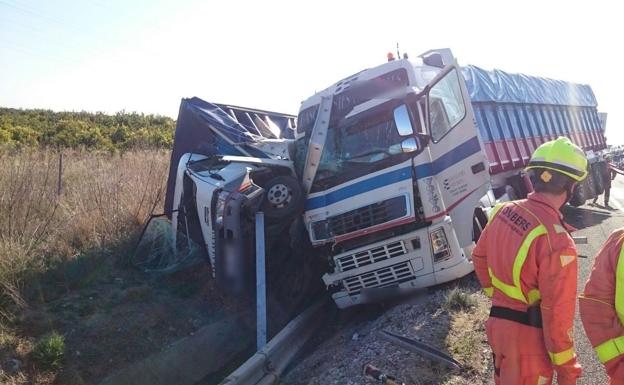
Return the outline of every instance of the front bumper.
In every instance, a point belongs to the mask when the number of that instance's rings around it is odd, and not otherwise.
[[[376,302],[405,294],[412,291],[461,278],[474,270],[473,264],[458,247],[452,247],[452,257],[434,264],[429,239],[429,229],[421,229],[416,231],[334,256],[335,268],[334,272],[325,274],[323,280],[327,286],[334,290],[332,297],[339,308],[346,308],[355,305]],[[451,236],[452,227],[447,234]]]

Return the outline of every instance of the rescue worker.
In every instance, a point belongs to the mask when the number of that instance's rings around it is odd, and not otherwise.
[[[473,261],[477,276],[486,293],[492,298],[492,306],[486,326],[487,337],[493,353],[495,372],[494,376],[496,385],[551,384],[555,370],[559,385],[575,384],[582,371],[577,361],[573,345],[573,322],[575,311],[577,276],[577,255],[575,245],[568,231],[572,229],[564,223],[559,209],[570,199],[574,186],[587,176],[587,160],[583,152],[567,138],[561,137],[543,144],[536,149],[527,167],[535,191],[525,199],[497,205],[490,214],[490,219],[473,252]]]
[[[624,229],[619,229],[612,233],[596,257],[592,271],[579,300],[579,309],[585,331],[600,360],[604,364],[610,380],[609,385],[624,385],[624,233]]]
[[[605,158],[605,167],[601,167],[600,171],[604,187],[604,206],[607,208],[611,208],[609,205],[610,193],[611,185],[611,181],[615,178],[617,171],[614,170],[614,167],[611,162],[611,158],[608,154]],[[595,205],[597,202],[599,195],[596,195],[592,203]]]

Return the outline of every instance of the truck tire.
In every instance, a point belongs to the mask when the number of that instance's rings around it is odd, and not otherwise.
[[[473,219],[473,241],[476,243],[480,237],[480,236],[488,221],[487,216],[484,211],[481,207],[477,207],[474,212]]]
[[[585,192],[585,196],[586,200],[595,198],[597,196],[596,189],[595,179],[591,176],[593,175],[588,175],[586,179],[583,182],[586,188]]]
[[[569,202],[569,204],[575,207],[577,207],[581,206],[585,203],[586,199],[586,187],[584,183],[580,183],[576,185],[576,187],[573,192],[572,197]]]
[[[521,199],[526,198],[529,192],[525,183],[524,179],[519,175],[514,175],[508,178],[506,182],[508,185],[512,187],[514,193],[516,198],[512,199]],[[507,189],[504,190],[507,192]]]
[[[303,195],[302,190],[297,180],[290,176],[280,175],[271,179],[262,186],[265,190],[265,195],[261,209],[268,218],[277,219],[285,219],[297,213],[303,204]]]
[[[275,332],[279,331],[287,322],[302,311],[314,301],[319,295],[324,293],[325,289],[320,278],[328,266],[319,263],[323,260],[318,257],[309,240],[305,240],[292,249],[289,237],[281,236],[267,256],[267,300],[269,304],[269,318],[282,325]]]

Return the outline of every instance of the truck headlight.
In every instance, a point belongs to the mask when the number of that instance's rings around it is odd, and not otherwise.
[[[438,262],[448,258],[451,255],[450,248],[444,229],[441,227],[430,233],[432,249],[434,258],[434,262]]]

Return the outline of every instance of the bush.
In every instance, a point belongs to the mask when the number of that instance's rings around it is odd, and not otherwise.
[[[35,147],[39,145],[60,148],[84,148],[104,150],[116,150],[121,151],[133,148],[167,148],[171,147],[176,122],[170,118],[157,115],[149,115],[134,113],[120,112],[114,115],[99,113],[77,112],[55,112],[47,110],[12,109],[0,107],[0,144],[9,144],[16,147]]]
[[[32,358],[36,365],[42,369],[47,370],[57,370],[62,367],[65,351],[65,341],[63,336],[55,332],[42,338],[35,346],[32,352]]]
[[[446,293],[444,302],[443,307],[447,310],[452,310],[456,311],[463,310],[468,310],[475,307],[477,303],[475,299],[471,295],[465,291],[457,287],[455,287]]]
[[[122,154],[65,150],[63,154],[63,167],[60,196],[57,191],[59,154],[50,150],[38,149],[0,149],[0,254],[0,327],[12,325],[15,315],[28,306],[28,302],[45,300],[53,297],[58,290],[85,287],[107,273],[108,265],[100,262],[107,261],[114,250],[120,256],[128,255],[125,249],[150,213],[161,210],[170,156],[168,152],[156,150],[142,151],[129,151]]]

